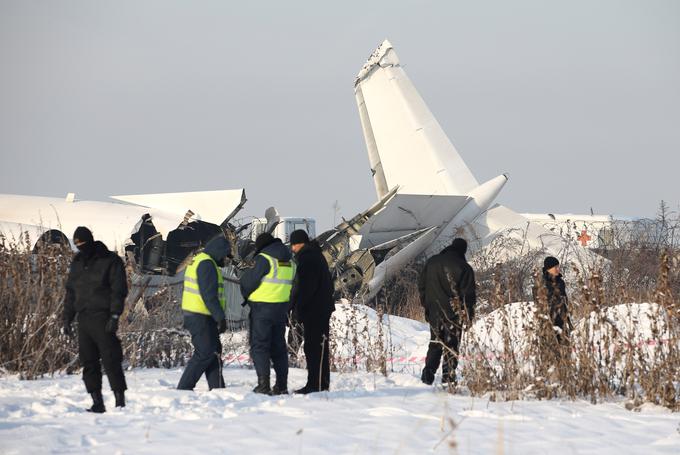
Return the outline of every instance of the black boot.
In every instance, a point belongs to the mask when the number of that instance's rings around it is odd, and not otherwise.
[[[293,392],[296,394],[306,394],[318,392],[320,391],[319,388],[312,387],[308,385],[306,385],[302,388],[298,389]]]
[[[258,384],[253,390],[254,393],[264,394],[269,395],[271,394],[270,381],[270,377],[268,376],[258,376]]]
[[[87,409],[88,412],[99,413],[103,413],[106,411],[101,391],[91,392],[91,396],[93,400],[93,406]]]
[[[287,378],[284,378],[280,379],[277,375],[277,378],[274,386],[272,389],[271,394],[274,395],[286,395],[288,394],[287,385]]]
[[[115,403],[115,407],[125,407],[125,398],[124,391],[122,390],[120,391],[114,391]]]
[[[421,378],[421,380],[424,384],[428,385],[432,385],[434,381],[435,377],[435,372],[431,369],[427,367],[425,367],[422,371]]]

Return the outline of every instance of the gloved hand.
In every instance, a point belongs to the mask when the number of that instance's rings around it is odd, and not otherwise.
[[[116,333],[118,329],[119,315],[115,314],[112,314],[110,318],[107,322],[105,328],[106,333],[111,333],[116,334]]]
[[[227,331],[227,324],[226,319],[223,319],[218,322],[218,332],[221,334]]]
[[[73,335],[71,326],[71,322],[65,321],[64,322],[62,327],[60,330],[61,334],[70,337]]]

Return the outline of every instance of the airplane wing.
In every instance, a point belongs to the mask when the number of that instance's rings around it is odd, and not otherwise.
[[[602,257],[570,240],[566,239],[504,206],[496,205],[484,213],[473,222],[464,228],[467,237],[472,240],[471,245],[476,248],[483,248],[489,245],[503,233],[505,241],[499,245],[499,259],[508,259],[531,250],[541,250],[560,259],[562,263],[572,262],[591,267],[603,261]]]
[[[445,196],[402,194],[396,194],[387,204],[364,224],[359,232],[361,236],[360,248],[369,248],[400,237],[423,228],[438,227],[446,223],[463,207],[467,200],[467,196]]]
[[[355,83],[355,93],[375,186],[379,198],[385,195],[389,188],[399,185],[399,193],[427,195],[462,195],[477,187],[478,183],[405,73],[391,44],[386,40],[378,47],[358,74]]]
[[[133,195],[125,195],[111,196],[111,198],[141,206],[152,208],[179,215],[180,219],[189,210],[199,215],[201,220],[211,222],[215,224],[220,224],[229,219],[245,201],[245,191],[242,189],[232,190],[169,193]]]

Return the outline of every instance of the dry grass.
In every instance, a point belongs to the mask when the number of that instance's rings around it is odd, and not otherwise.
[[[477,258],[478,302],[476,318],[464,333],[461,346],[460,385],[474,395],[488,394],[491,399],[579,397],[598,402],[616,396],[628,396],[631,409],[649,401],[680,411],[680,253],[676,247],[673,233],[655,244],[629,242],[623,247],[600,252],[611,261],[603,269],[589,270],[581,264],[565,264],[570,288],[569,313],[575,329],[559,338],[549,319],[546,292],[540,291],[535,303],[528,302],[542,253],[527,251],[502,265],[494,262],[495,252],[486,250]],[[78,370],[76,341],[60,335],[64,282],[72,256],[69,251],[46,250],[34,255],[27,252],[28,239],[12,243],[5,241],[0,249],[0,369],[31,379],[49,373]],[[332,331],[348,341],[352,352],[341,352],[339,340],[330,340],[332,369],[342,373],[362,369],[388,375],[392,348],[389,318],[382,318],[383,314],[392,314],[424,321],[417,288],[417,278],[423,263],[412,263],[389,283],[373,304],[378,314],[377,324],[369,324],[367,315],[352,305],[347,324]],[[167,367],[181,365],[192,350],[187,333],[180,330],[181,314],[175,293],[161,288],[153,298],[127,306],[120,332],[128,366]],[[233,341],[240,357],[248,351],[242,337]],[[235,352],[226,342],[227,350]]]
[[[513,240],[511,236],[500,238],[489,248],[477,252],[472,259],[477,266],[478,300],[476,319],[464,333],[460,349],[459,384],[474,395],[489,394],[491,399],[550,398],[585,398],[594,403],[616,396],[626,396],[632,409],[647,401],[680,411],[680,251],[678,247],[679,220],[666,213],[655,225],[653,234],[639,235],[641,226],[619,225],[613,241],[618,247],[597,251],[610,261],[598,270],[583,264],[565,264],[570,299],[568,309],[574,328],[570,333],[562,333],[550,322],[546,290],[540,285],[536,302],[532,303],[531,288],[540,281],[540,266],[545,252],[528,249],[505,263],[496,262]],[[376,309],[383,305],[388,313],[424,321],[416,284],[423,263],[412,263],[387,285],[381,297],[389,304],[377,300]]]
[[[34,254],[30,252],[31,239],[26,236],[17,241],[0,238],[0,371],[18,375],[24,379],[32,379],[47,374],[62,372],[70,373],[79,370],[77,336],[69,337],[61,334],[65,283],[73,254],[68,248],[51,247]],[[170,367],[184,364],[184,359],[193,351],[188,334],[178,329],[181,319],[181,313],[173,293],[162,288],[156,295],[144,302],[126,306],[118,334],[121,339],[125,356],[124,363],[129,366]],[[77,321],[72,332],[77,334]]]
[[[20,374],[22,378],[32,378],[59,370],[72,371],[78,367],[76,359],[77,346],[73,340],[60,334],[62,323],[62,310],[61,303],[64,297],[64,285],[70,262],[70,254],[65,250],[55,247],[36,255],[25,253],[26,245],[30,245],[30,239],[24,237],[17,242],[9,242],[3,238],[0,254],[0,367],[3,371]]]

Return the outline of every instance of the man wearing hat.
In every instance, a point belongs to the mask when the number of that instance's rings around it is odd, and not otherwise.
[[[85,227],[78,227],[75,231],[73,239],[78,251],[72,262],[66,285],[66,293],[63,316],[63,333],[70,336],[72,332],[71,325],[74,318],[78,317],[79,358],[83,368],[83,378],[88,393],[92,396],[93,404],[87,411],[98,413],[106,412],[102,394],[102,381],[101,364],[103,363],[111,388],[114,394],[116,407],[125,407],[124,392],[127,388],[122,366],[123,355],[120,341],[116,335],[119,318],[124,308],[124,302],[128,292],[126,275],[123,262],[117,254],[111,251],[100,241],[95,241],[90,230]]]
[[[422,382],[429,385],[433,383],[443,353],[442,384],[456,385],[455,371],[458,363],[458,349],[463,327],[473,319],[476,302],[476,286],[474,272],[466,260],[467,242],[461,238],[455,238],[452,243],[438,254],[429,258],[419,278],[419,290],[421,303],[425,310],[425,318],[430,325],[431,339],[421,377]]]
[[[253,267],[244,271],[240,280],[241,292],[250,308],[249,320],[250,324],[249,338],[251,355],[258,378],[258,385],[252,390],[256,393],[269,394],[287,394],[288,356],[285,334],[289,302],[295,270],[295,266],[291,261],[291,251],[278,239],[266,232],[258,236],[255,243],[255,262]],[[270,367],[272,363],[276,374],[276,381],[272,390],[270,383]]]
[[[559,327],[560,332],[556,334],[558,341],[562,340],[561,334],[565,331],[565,321],[570,327],[571,323],[568,316],[566,288],[565,283],[561,274],[560,265],[558,259],[552,256],[549,256],[544,259],[542,283],[546,290],[547,300],[550,316],[553,326]],[[538,288],[534,285],[533,292],[534,301],[537,301],[540,294]]]
[[[295,255],[297,269],[291,299],[291,303],[294,319],[302,323],[304,334],[304,349],[308,373],[306,385],[294,392],[305,394],[329,389],[330,379],[329,346],[329,326],[331,314],[335,309],[333,297],[334,290],[332,279],[327,262],[318,243],[310,240],[305,230],[297,230],[291,233],[290,240],[291,248]]]

